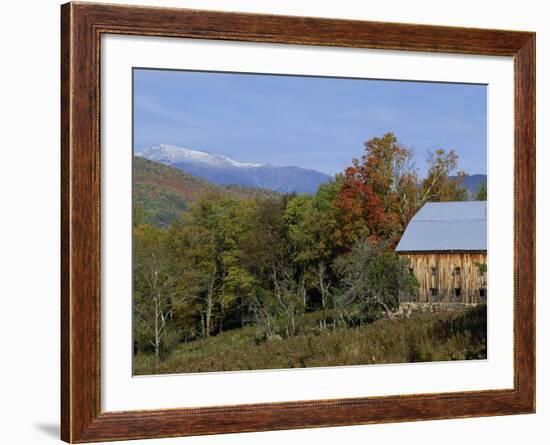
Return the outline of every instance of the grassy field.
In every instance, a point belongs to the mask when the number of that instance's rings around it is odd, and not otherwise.
[[[211,338],[181,344],[156,368],[153,356],[141,354],[134,357],[134,375],[245,370],[314,367],[325,366],[400,363],[478,359],[486,359],[486,306],[479,306],[463,311],[444,311],[433,313],[417,313],[408,318],[384,319],[356,328],[319,331],[313,328],[309,331],[297,336],[284,339],[264,340],[253,325],[226,332]],[[314,314],[308,315],[314,327]]]

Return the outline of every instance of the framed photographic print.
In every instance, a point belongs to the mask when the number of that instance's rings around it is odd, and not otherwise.
[[[528,413],[535,411],[535,33],[146,7],[69,3],[62,6],[62,439],[68,443]]]

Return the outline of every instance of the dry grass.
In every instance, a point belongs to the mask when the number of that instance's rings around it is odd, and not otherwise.
[[[486,359],[486,306],[479,306],[463,312],[445,311],[434,313],[419,313],[410,317],[392,320],[382,319],[370,324],[356,328],[318,331],[314,330],[287,339],[265,340],[259,337],[258,331],[252,326],[226,332],[212,338],[181,344],[156,370],[152,356],[139,355],[134,358],[134,371],[135,375],[176,373],[294,368],[347,365],[381,364],[476,359]]]

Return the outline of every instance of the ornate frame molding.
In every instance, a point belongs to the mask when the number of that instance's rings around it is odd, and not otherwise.
[[[328,19],[82,3],[69,3],[61,6],[61,96],[62,198],[61,289],[62,370],[61,381],[61,437],[69,443],[330,426],[527,413],[535,412],[535,49],[535,34],[527,32],[475,29]],[[102,34],[122,34],[332,46],[510,56],[515,59],[515,189],[514,316],[514,389],[501,390],[255,404],[219,407],[120,412],[101,412],[100,405],[100,161],[100,62]]]

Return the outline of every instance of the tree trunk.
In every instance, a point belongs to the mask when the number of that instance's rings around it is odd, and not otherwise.
[[[393,319],[395,318],[395,314],[391,311],[388,305],[379,299],[378,298],[378,303],[382,306],[386,314],[389,319]]]
[[[320,261],[318,267],[319,290],[321,295],[322,311],[322,329],[326,329],[327,325],[327,317],[328,293],[329,285],[325,285],[324,279],[325,277],[325,272],[326,268],[324,263]]]
[[[223,323],[224,311],[224,307],[223,303],[220,302],[220,314],[219,327],[219,331],[217,332],[222,333],[223,331]]]
[[[155,304],[155,360],[156,368],[158,369],[160,362],[160,340],[159,317],[159,301],[158,290],[154,300]]]
[[[209,289],[207,296],[207,305],[205,319],[205,337],[209,337],[210,335],[211,318],[212,312],[212,294]]]
[[[215,269],[212,279],[207,292],[207,305],[206,310],[205,331],[206,337],[210,337],[211,326],[212,314],[214,302],[213,299],[214,295],[214,287],[216,276]]]
[[[240,328],[243,328],[244,326],[244,313],[245,309],[242,307],[241,306],[240,313]]]

